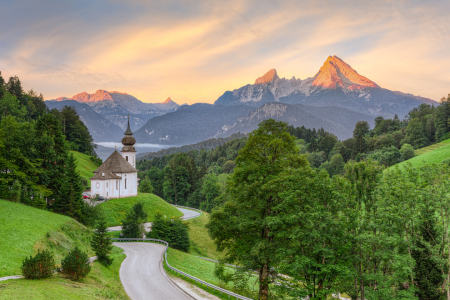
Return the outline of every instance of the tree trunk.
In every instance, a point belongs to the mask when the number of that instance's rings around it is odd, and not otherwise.
[[[268,282],[269,273],[269,269],[267,264],[264,264],[260,271],[259,280],[260,285],[259,288],[259,296],[260,300],[267,300],[268,298],[269,289]]]

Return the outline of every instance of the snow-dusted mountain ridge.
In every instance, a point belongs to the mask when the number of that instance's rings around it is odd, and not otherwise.
[[[337,56],[329,56],[317,73],[312,77],[303,80],[294,78],[288,79],[279,77],[276,70],[272,69],[262,76],[256,79],[254,84],[249,84],[233,91],[227,91],[215,101],[215,105],[233,105],[244,104],[258,107],[270,102],[279,102],[293,104],[303,104],[311,106],[333,106],[347,108],[362,113],[377,116],[392,117],[396,114],[402,117],[411,109],[423,103],[438,105],[438,103],[430,99],[399,92],[391,91],[383,88],[368,78],[361,75],[349,65]]]

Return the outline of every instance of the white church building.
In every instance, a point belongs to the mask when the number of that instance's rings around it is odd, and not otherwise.
[[[125,132],[125,136],[122,140],[123,147],[121,153],[116,150],[108,157],[100,167],[93,172],[95,174],[91,179],[91,197],[95,197],[97,195],[109,198],[120,198],[134,196],[138,195],[138,182],[136,164],[136,152],[134,146],[136,142],[130,127],[128,118],[128,126]]]

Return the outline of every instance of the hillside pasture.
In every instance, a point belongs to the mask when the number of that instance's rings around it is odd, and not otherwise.
[[[147,222],[152,222],[155,216],[158,212],[167,217],[168,218],[177,217],[181,217],[183,214],[176,208],[156,195],[152,194],[141,193],[134,197],[112,199],[101,204],[100,205],[104,214],[108,226],[114,226],[121,225],[122,220],[124,220],[126,215],[135,203],[144,202],[144,208],[148,215]]]
[[[77,169],[80,173],[80,175],[86,179],[88,183],[88,187],[90,187],[90,178],[94,176],[94,175],[93,171],[97,169],[98,168],[94,162],[90,160],[90,156],[89,156],[75,151],[71,151],[71,152],[74,156],[77,162]]]
[[[438,147],[433,150],[429,150],[420,155],[390,167],[391,168],[385,169],[388,170],[398,167],[401,170],[403,170],[406,164],[410,163],[414,167],[418,167],[422,166],[426,164],[437,164],[441,163],[444,159],[450,158],[450,142],[445,145]]]
[[[15,203],[4,200],[0,200],[0,238],[1,243],[0,250],[0,277],[21,274],[21,265],[25,257],[36,254],[39,249],[47,249],[51,251],[55,254],[55,261],[58,265],[62,257],[66,255],[73,246],[78,245],[82,250],[88,252],[89,256],[94,256],[90,246],[91,231],[81,224],[69,217],[38,209],[18,203]]]

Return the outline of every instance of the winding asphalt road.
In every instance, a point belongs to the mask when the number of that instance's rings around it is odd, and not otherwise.
[[[125,290],[131,299],[136,300],[146,299],[157,300],[177,300],[194,299],[175,284],[168,276],[163,268],[163,255],[165,246],[160,244],[140,242],[115,242],[114,245],[123,249],[127,257],[122,263],[120,269],[120,278]],[[198,212],[181,208],[177,208],[183,213],[183,221],[201,215]]]
[[[194,299],[186,293],[173,282],[166,273],[163,268],[162,262],[165,246],[160,244],[139,242],[119,242],[113,244],[118,247],[123,248],[127,257],[122,263],[120,270],[120,278],[125,290],[131,299],[136,300],[146,299],[175,300]]]

